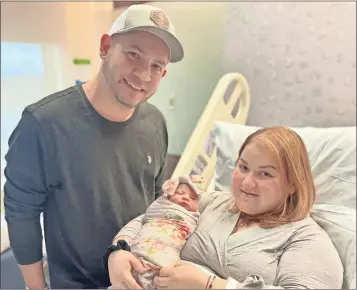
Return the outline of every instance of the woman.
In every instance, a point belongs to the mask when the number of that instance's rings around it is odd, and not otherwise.
[[[218,192],[203,194],[200,203],[201,216],[197,230],[187,242],[181,253],[182,259],[210,269],[209,273],[190,263],[182,263],[172,268],[162,268],[159,275],[153,279],[158,289],[217,289],[266,288],[271,289],[286,288],[335,289],[342,288],[343,268],[337,252],[328,236],[309,215],[316,196],[307,151],[302,139],[293,131],[284,127],[271,127],[259,130],[248,137],[241,147],[232,179],[232,193],[224,193]],[[116,251],[109,257],[109,269],[112,286],[120,288],[140,288],[132,277],[130,270],[145,271],[130,252]],[[140,227],[140,217],[133,221],[119,233],[118,239],[129,239],[135,236],[136,228]]]

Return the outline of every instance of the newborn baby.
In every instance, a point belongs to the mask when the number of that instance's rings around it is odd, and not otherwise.
[[[143,224],[141,229],[131,244],[131,252],[140,259],[143,264],[148,270],[143,273],[133,273],[137,281],[144,289],[155,288],[153,284],[153,278],[159,271],[161,267],[170,267],[176,265],[180,260],[180,252],[186,241],[196,229],[199,216],[198,207],[200,191],[200,180],[196,180],[188,177],[180,177],[180,178],[166,181],[163,186],[164,194],[150,205],[145,214],[143,220]],[[120,231],[119,235],[126,235],[127,225]]]

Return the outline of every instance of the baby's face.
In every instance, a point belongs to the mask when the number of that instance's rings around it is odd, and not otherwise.
[[[198,210],[198,203],[199,205],[198,197],[194,190],[189,186],[185,184],[180,184],[177,188],[173,196],[170,197],[170,201],[171,201],[183,207],[189,211],[190,211],[194,212]]]

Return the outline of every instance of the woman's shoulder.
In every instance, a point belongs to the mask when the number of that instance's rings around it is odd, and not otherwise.
[[[212,191],[214,192],[205,192],[201,193],[199,205],[199,211],[202,212],[208,209],[212,210],[215,209],[221,208],[222,209],[226,209],[228,210],[233,204],[233,196],[231,192]]]
[[[303,219],[298,221],[293,222],[287,226],[292,228],[294,233],[292,237],[292,240],[301,240],[301,239],[319,242],[324,241],[328,242],[326,243],[331,243],[330,237],[328,235],[317,223],[314,219],[309,216],[308,216]]]

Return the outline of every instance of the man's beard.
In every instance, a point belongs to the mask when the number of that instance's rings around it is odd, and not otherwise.
[[[139,102],[136,104],[130,104],[126,102],[120,97],[119,93],[118,93],[113,90],[113,95],[116,101],[122,105],[130,109],[134,109],[135,108],[141,104],[146,102],[153,94],[148,96],[143,100]]]
[[[109,68],[106,62],[104,62],[103,67],[103,75],[106,82],[112,95],[113,95],[115,100],[120,104],[126,107],[127,108],[132,109],[136,108],[138,104],[134,105],[129,104],[127,103],[123,100],[122,99],[116,91],[115,87],[116,85],[114,78],[111,78],[111,73]]]
[[[134,109],[139,105],[147,101],[153,94],[152,94],[148,96],[143,100],[136,104],[131,104],[127,102],[121,98],[119,93],[117,92],[116,87],[116,83],[114,78],[111,78],[112,75],[110,70],[106,63],[104,63],[103,68],[103,75],[106,82],[113,96],[116,101],[117,102],[123,106],[129,109]]]
[[[115,100],[122,105],[130,109],[133,109],[137,107],[140,103],[136,104],[129,104],[122,100],[118,94],[114,93],[113,93]]]

